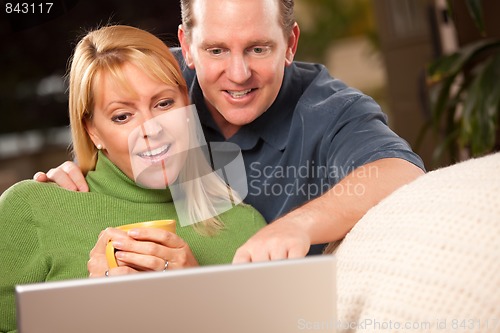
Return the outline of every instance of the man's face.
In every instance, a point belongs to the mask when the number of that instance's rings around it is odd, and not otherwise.
[[[298,39],[299,31],[296,25],[290,38],[286,38],[279,22],[279,6],[277,0],[194,0],[193,13],[195,24],[191,32],[190,38],[186,38],[184,31],[180,28],[179,37],[188,66],[196,69],[198,80],[203,92],[206,103],[224,135],[228,137],[235,133],[240,127],[253,121],[267,110],[276,99],[282,83],[285,66],[290,65],[293,59]]]

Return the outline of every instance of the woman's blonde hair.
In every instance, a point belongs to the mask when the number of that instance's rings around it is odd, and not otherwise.
[[[188,90],[177,61],[164,42],[149,32],[129,26],[114,25],[104,27],[90,32],[80,40],[75,49],[71,62],[69,72],[69,112],[73,145],[73,153],[79,166],[84,174],[94,169],[97,161],[97,150],[86,129],[85,123],[92,120],[94,109],[96,91],[96,85],[103,73],[108,73],[127,90],[131,88],[123,74],[122,67],[125,63],[132,63],[153,79],[178,88],[185,97],[185,104],[188,105]],[[202,179],[190,183],[185,195],[187,215],[197,231],[203,234],[211,235],[223,227],[223,223],[217,218],[215,206],[221,200],[228,195],[228,186],[215,174],[211,177],[197,177]],[[183,168],[183,175],[179,175],[180,180],[185,179],[197,179],[196,174],[206,174],[206,170],[209,166],[207,161],[198,157],[193,161],[185,161],[189,168]],[[207,219],[206,216],[215,216]]]

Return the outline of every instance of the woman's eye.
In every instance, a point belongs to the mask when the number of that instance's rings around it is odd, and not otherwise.
[[[163,100],[158,103],[157,102],[157,107],[161,108],[162,109],[166,109],[171,107],[175,102],[173,99],[166,99],[164,100]]]
[[[124,123],[129,120],[130,114],[126,113],[124,114],[120,114],[112,117],[112,121],[116,123]]]

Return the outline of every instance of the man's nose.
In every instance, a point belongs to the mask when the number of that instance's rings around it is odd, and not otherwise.
[[[246,82],[251,76],[251,71],[250,67],[248,63],[248,59],[246,59],[244,55],[236,55],[232,54],[229,60],[229,63],[226,71],[228,79],[237,84],[242,84]]]

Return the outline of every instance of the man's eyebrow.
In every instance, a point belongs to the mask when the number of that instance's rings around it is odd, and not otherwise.
[[[226,43],[222,42],[218,42],[208,41],[207,42],[203,42],[200,46],[202,49],[219,48],[228,48]]]
[[[224,42],[223,42],[206,41],[201,44],[201,49],[220,48],[229,48],[228,45]],[[276,44],[274,41],[267,39],[254,39],[256,40],[252,40],[247,43],[248,47],[253,46],[272,46]]]
[[[249,42],[249,45],[256,45],[267,46],[271,46],[277,44],[273,41],[268,39],[257,39]]]

